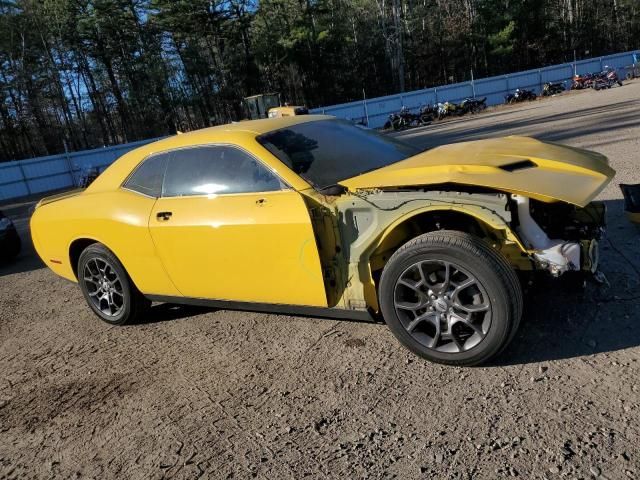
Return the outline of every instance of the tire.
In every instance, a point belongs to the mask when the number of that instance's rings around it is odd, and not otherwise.
[[[19,254],[22,248],[22,243],[20,237],[16,234],[15,238],[14,239],[11,243],[11,245],[9,249],[9,258],[11,259],[15,259]]]
[[[93,312],[103,321],[112,325],[122,325],[136,321],[149,308],[151,304],[134,285],[121,263],[113,253],[102,244],[96,243],[89,246],[81,253],[78,263],[77,276],[79,285],[87,303]],[[102,299],[98,300],[98,294]],[[110,291],[105,290],[110,287]]]
[[[467,233],[443,230],[424,234],[408,242],[395,252],[384,267],[379,286],[380,307],[385,321],[396,338],[413,353],[431,361],[448,365],[471,366],[483,363],[501,352],[515,335],[521,319],[523,302],[520,284],[515,272],[504,257],[482,240]],[[446,265],[449,269],[451,282],[430,282],[435,278],[444,281]],[[467,312],[465,321],[461,321],[460,316],[465,315],[459,307]],[[444,296],[450,287],[457,291]],[[416,294],[415,288],[426,290],[421,294]],[[407,277],[417,275],[415,282]],[[416,298],[407,300],[405,294]],[[476,282],[464,287],[471,280]],[[466,309],[475,310],[471,314]]]
[[[387,130],[391,128],[391,126],[392,126],[390,121],[388,121],[384,124],[383,129],[386,130]]]
[[[420,125],[422,126],[426,126],[432,123],[433,119],[433,116],[425,114],[420,117]]]
[[[9,262],[16,258],[19,254],[21,250],[22,243],[20,238],[15,231],[10,231],[10,232],[5,239],[4,243],[0,244],[0,263]]]

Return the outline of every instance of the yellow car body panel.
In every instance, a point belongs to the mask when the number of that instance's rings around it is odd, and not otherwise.
[[[31,230],[35,248],[42,259],[54,272],[71,281],[76,281],[76,275],[70,261],[70,249],[74,241],[83,239],[94,240],[109,247],[126,267],[127,271],[138,288],[144,292],[157,292],[166,295],[179,295],[178,291],[170,280],[158,256],[148,230],[149,213],[156,200],[124,189],[117,189],[96,194],[85,192],[57,201],[50,202],[46,200],[37,208],[31,220]]]
[[[600,154],[525,137],[510,136],[502,138],[465,142],[438,147],[394,164],[339,182],[351,190],[371,188],[450,184],[480,186],[518,194],[546,202],[562,201],[584,207],[608,184],[616,172],[609,167],[606,157]],[[525,168],[509,171],[508,166],[526,161],[532,162],[532,168]]]
[[[300,194],[290,189],[274,192],[186,197],[159,198],[152,209],[150,231],[158,253],[181,295],[188,297],[218,299],[238,301],[328,307],[318,252],[308,211]],[[170,222],[157,218],[157,212],[172,211]]]
[[[268,114],[268,118],[278,118],[290,116],[306,115],[308,112],[307,108],[303,106],[280,106],[269,109]]]
[[[171,296],[185,296],[326,307],[327,303],[322,274],[309,214],[298,191],[308,189],[309,185],[256,142],[256,135],[300,121],[300,117],[290,117],[245,122],[206,129],[167,138],[138,148],[124,155],[110,166],[86,189],[45,198],[38,205],[31,220],[32,234],[37,251],[47,266],[66,279],[77,281],[70,259],[70,247],[77,239],[88,239],[103,243],[119,258],[139,290],[148,294]],[[199,145],[230,144],[238,146],[257,157],[291,187],[286,191],[250,194],[155,199],[121,188],[132,171],[146,158],[155,153]],[[173,224],[181,222],[183,228],[159,228],[155,214],[168,206],[174,210]],[[264,281],[250,285],[240,277],[253,270],[256,278]],[[261,199],[267,200],[261,204],[255,203]]]

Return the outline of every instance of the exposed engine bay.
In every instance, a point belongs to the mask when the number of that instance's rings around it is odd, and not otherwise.
[[[477,190],[428,190],[416,189],[368,189],[335,196],[315,195],[309,206],[318,239],[328,292],[333,292],[328,303],[352,309],[360,309],[376,303],[375,282],[387,261],[398,248],[412,238],[429,231],[444,230],[465,231],[486,240],[502,253],[517,271],[545,271],[556,277],[572,270],[595,274],[598,263],[598,242],[604,230],[605,220],[605,205],[601,202],[592,202],[583,208],[562,202],[547,203],[514,194]]]
[[[603,202],[592,202],[583,208],[560,202],[545,203],[512,194],[511,199],[517,213],[514,223],[517,233],[528,248],[535,250],[532,255],[538,267],[549,271],[552,275],[557,276],[568,271],[589,271],[595,274],[598,264],[598,242],[604,233],[606,209]]]

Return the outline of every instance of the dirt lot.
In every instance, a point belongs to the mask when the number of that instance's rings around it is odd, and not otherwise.
[[[611,287],[591,288],[581,297],[556,282],[543,285],[528,295],[524,323],[512,345],[492,366],[470,369],[441,367],[419,360],[400,347],[384,325],[251,313],[175,308],[156,306],[146,323],[115,329],[99,322],[86,307],[78,288],[44,269],[28,247],[15,264],[0,269],[0,478],[344,478],[609,478],[640,478],[640,252],[639,231],[624,219],[619,189],[614,183],[601,196],[609,204],[609,243],[605,242],[602,263]],[[414,130],[401,136],[421,146],[510,134],[524,134],[596,150],[609,156],[618,173],[617,182],[640,183],[640,82],[607,91],[574,93]],[[26,204],[3,207],[17,222],[26,239]]]

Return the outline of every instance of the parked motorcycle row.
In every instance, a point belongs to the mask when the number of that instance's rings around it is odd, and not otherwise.
[[[511,104],[526,101],[532,101],[537,99],[538,95],[532,90],[522,89],[518,89],[513,93],[505,95],[505,104]],[[564,82],[548,82],[543,85],[541,96],[547,97],[559,94],[565,91],[565,86]]]
[[[452,116],[462,116],[469,113],[477,113],[487,108],[486,97],[481,99],[467,98],[458,104],[451,102],[445,102],[421,107],[417,113],[412,112],[404,105],[399,112],[390,114],[388,120],[384,125],[384,129],[400,130],[415,127],[428,125],[435,120],[440,120]],[[570,89],[577,90],[592,88],[596,90],[607,89],[615,85],[623,85],[615,69],[606,66],[602,72],[574,76]],[[518,88],[505,96],[505,104],[511,104],[536,100],[539,96],[532,90]],[[540,95],[545,97],[559,94],[565,91],[565,82],[548,82],[543,85]]]
[[[400,130],[408,128],[428,125],[435,120],[439,120],[451,116],[462,116],[469,113],[474,114],[482,111],[487,108],[486,101],[486,97],[478,99],[474,98],[467,98],[458,104],[451,102],[445,102],[421,107],[417,113],[411,112],[409,108],[405,106],[397,113],[390,114],[388,121],[384,124],[384,129],[389,129]]]
[[[574,76],[571,88],[573,90],[579,90],[588,88],[592,88],[596,90],[608,89],[616,85],[622,86],[623,84],[615,69],[606,67],[604,71],[597,73],[590,73]]]

